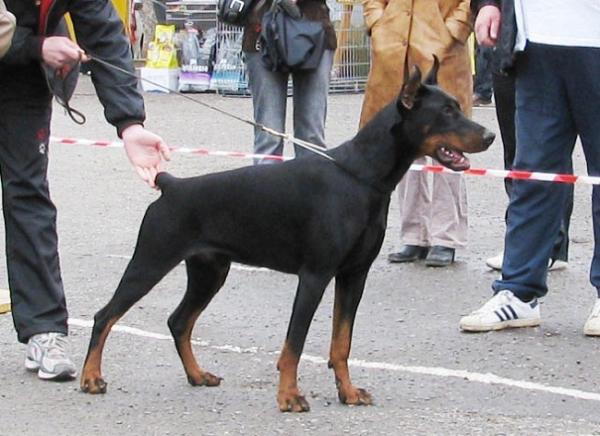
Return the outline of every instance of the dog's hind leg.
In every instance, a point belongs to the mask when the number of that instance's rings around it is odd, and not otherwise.
[[[111,328],[131,307],[151,290],[164,276],[182,260],[183,247],[174,244],[166,226],[159,227],[157,220],[147,214],[141,227],[135,251],[113,296],[106,306],[96,313],[94,317],[94,324],[81,378],[81,390],[88,393],[105,393],[107,385],[101,374],[101,364],[104,345]]]
[[[280,381],[277,399],[280,411],[304,412],[310,410],[309,404],[301,394],[297,384],[297,368],[311,321],[324,293],[325,288],[331,279],[331,275],[320,275],[312,273],[300,273],[299,278],[299,283],[293,307],[285,343],[279,358],[277,367],[280,372]]]
[[[216,386],[220,384],[221,378],[203,370],[198,364],[194,356],[190,340],[194,324],[199,316],[222,286],[228,274],[230,265],[229,259],[223,256],[204,256],[196,255],[186,260],[188,283],[186,292],[180,304],[169,318],[168,324],[174,339],[175,345],[184,367],[188,381],[193,386]]]
[[[362,296],[368,271],[358,273],[346,274],[339,274],[336,278],[332,336],[329,365],[334,371],[339,400],[344,404],[359,405],[367,405],[372,404],[372,397],[366,390],[354,387],[351,383],[348,366],[348,360],[351,348],[352,334],[356,312]]]

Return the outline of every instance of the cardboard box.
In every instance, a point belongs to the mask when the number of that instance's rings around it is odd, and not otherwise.
[[[140,69],[140,78],[143,91],[148,92],[161,92],[166,93],[173,92],[178,90],[179,70],[178,68],[174,69],[160,68],[150,68],[144,67]]]

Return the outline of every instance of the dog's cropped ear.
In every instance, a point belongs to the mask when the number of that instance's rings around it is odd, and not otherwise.
[[[430,85],[437,85],[437,76],[440,64],[439,63],[437,56],[433,55],[434,61],[430,70],[424,82],[425,84]]]
[[[412,72],[409,77],[404,84],[401,91],[397,104],[399,109],[401,104],[401,106],[407,109],[412,109],[413,106],[416,99],[417,93],[421,85],[421,73],[419,68],[415,65]]]

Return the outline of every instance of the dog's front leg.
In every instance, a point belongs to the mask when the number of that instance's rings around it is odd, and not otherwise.
[[[297,369],[307,333],[316,309],[320,302],[325,289],[331,278],[329,275],[318,275],[305,273],[299,275],[299,282],[285,343],[278,361],[277,367],[280,373],[280,383],[277,398],[280,411],[304,412],[310,410],[310,406],[304,396],[302,396],[297,383]]]
[[[368,271],[360,273],[355,273],[351,275],[340,275],[336,277],[333,327],[329,366],[334,371],[339,400],[344,404],[359,405],[372,405],[372,397],[366,390],[354,387],[350,379],[348,364],[352,338],[352,333],[356,312],[362,296]]]

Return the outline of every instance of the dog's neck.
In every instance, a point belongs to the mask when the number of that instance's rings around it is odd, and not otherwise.
[[[331,154],[337,164],[363,182],[372,185],[376,190],[391,193],[407,171],[418,154],[418,145],[414,144],[404,132],[404,127],[395,105],[390,105],[381,111],[375,118],[359,131],[355,137],[333,150]],[[386,126],[382,131],[382,126]]]

